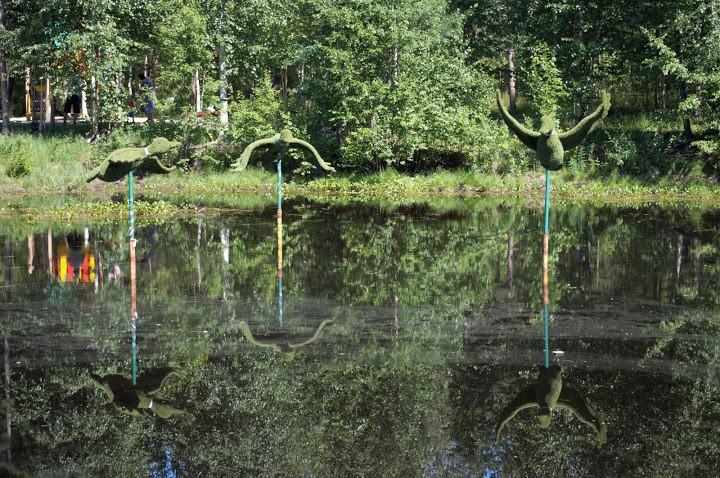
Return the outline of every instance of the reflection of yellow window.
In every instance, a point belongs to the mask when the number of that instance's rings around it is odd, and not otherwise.
[[[69,247],[64,245],[57,245],[58,263],[58,275],[61,282],[65,282],[68,277],[68,261]]]
[[[90,281],[94,281],[95,279],[95,265],[94,252],[91,248],[89,252],[90,254],[89,259],[89,263],[90,273],[89,275]]]

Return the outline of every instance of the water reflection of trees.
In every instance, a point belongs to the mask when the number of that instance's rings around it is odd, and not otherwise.
[[[320,299],[344,307],[332,327],[332,341],[303,349],[292,363],[242,343],[243,333],[225,325],[249,315],[262,324],[275,318],[274,210],[223,217],[230,238],[212,217],[159,225],[155,246],[140,237],[139,258],[155,247],[153,260],[138,265],[140,323],[139,342],[144,368],[171,366],[183,372],[183,382],[162,389],[161,399],[197,415],[195,423],[172,417],[168,422],[118,414],[97,391],[89,387],[91,370],[99,375],[127,373],[127,291],[122,279],[99,288],[67,287],[83,307],[53,305],[36,293],[51,277],[39,261],[30,274],[26,262],[28,230],[6,235],[14,251],[14,264],[2,266],[14,274],[12,321],[4,322],[14,358],[23,364],[11,367],[14,456],[25,470],[66,473],[81,470],[100,475],[137,476],[170,461],[189,476],[236,476],[240,467],[249,474],[286,474],[388,475],[421,474],[431,459],[450,454],[473,470],[498,469],[510,474],[663,475],[674,462],[680,474],[709,475],[718,465],[716,437],[720,392],[717,381],[717,315],[708,311],[717,305],[717,236],[712,213],[655,209],[554,207],[551,293],[558,330],[563,331],[569,315],[584,311],[580,326],[557,338],[564,349],[583,359],[600,359],[600,369],[570,368],[567,377],[606,417],[614,433],[600,452],[586,426],[563,415],[539,441],[535,423],[516,421],[513,441],[499,450],[494,443],[495,413],[534,377],[520,353],[540,349],[537,334],[516,332],[529,324],[540,304],[539,248],[540,209],[476,205],[454,213],[424,208],[332,208],[322,211],[307,202],[288,203],[285,285],[289,297]],[[127,265],[125,241],[111,242],[123,233],[125,224],[91,227],[90,238],[107,274],[111,264]],[[692,305],[698,314],[685,314],[665,304]],[[84,232],[53,225],[53,235]],[[53,339],[49,344],[37,342],[38,331]],[[42,247],[35,247],[33,261],[43,260]],[[631,330],[629,341],[611,334]],[[32,230],[40,238],[48,229]],[[231,260],[222,260],[226,246]]]

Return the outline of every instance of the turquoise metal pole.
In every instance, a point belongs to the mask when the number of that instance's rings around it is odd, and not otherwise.
[[[545,201],[545,205],[544,228],[544,233],[549,235],[549,215],[550,201],[549,203],[550,195],[550,171],[549,168],[546,172],[546,178]]]
[[[283,297],[282,288],[282,198],[282,166],[281,168],[282,153],[278,152],[278,159],[277,172],[278,176],[277,183],[278,203],[277,221],[278,233],[277,231],[278,251],[278,283],[279,295],[278,299],[279,305],[279,323],[281,328],[283,325],[283,308],[282,301]]]
[[[132,348],[132,381],[133,385],[137,385],[137,358],[136,337],[137,333],[136,324],[136,318],[137,314],[136,307],[136,281],[135,258],[134,218],[134,202],[133,179],[133,173],[131,170],[128,174],[129,196],[129,217],[130,223],[129,232],[130,238],[129,242],[130,246],[130,265],[131,287],[131,319],[132,341],[131,350]]]

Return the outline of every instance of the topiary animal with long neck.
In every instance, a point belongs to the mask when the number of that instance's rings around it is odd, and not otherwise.
[[[510,130],[529,148],[535,150],[538,159],[543,167],[548,170],[558,170],[562,168],[563,164],[564,151],[568,150],[581,144],[597,124],[606,117],[610,107],[610,95],[603,91],[601,95],[602,102],[594,112],[584,118],[571,130],[561,133],[556,132],[553,118],[549,116],[542,116],[540,131],[532,131],[521,124],[511,116],[502,103],[499,90],[497,90],[497,102],[502,118]]]
[[[291,147],[298,149],[303,148],[311,152],[322,168],[330,172],[335,172],[334,168],[323,160],[315,148],[310,143],[293,137],[292,131],[284,128],[281,132],[271,137],[258,140],[248,145],[237,162],[230,166],[237,172],[243,171],[246,167],[253,150],[259,147],[268,147],[271,153],[281,153],[285,155]]]
[[[160,161],[159,156],[181,145],[181,142],[173,142],[161,137],[154,139],[148,147],[140,148],[123,148],[110,153],[101,164],[90,173],[87,178],[87,182],[91,182],[96,178],[106,182],[113,182],[124,178],[131,171],[137,171],[146,173],[167,174],[176,167],[165,167]]]

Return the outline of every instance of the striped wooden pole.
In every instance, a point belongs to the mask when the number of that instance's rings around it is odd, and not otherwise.
[[[544,333],[545,368],[549,368],[549,351],[548,320],[549,288],[549,280],[548,276],[549,264],[549,210],[550,188],[550,170],[546,169],[546,176],[545,201],[544,225],[543,246],[543,259],[542,270],[543,276],[542,280],[543,288]]]
[[[283,306],[282,301],[283,297],[282,288],[282,185],[282,166],[281,168],[282,153],[278,152],[277,179],[278,208],[277,211],[277,246],[278,268],[278,286],[279,294],[278,298],[279,308],[279,322],[281,328],[283,325]]]

